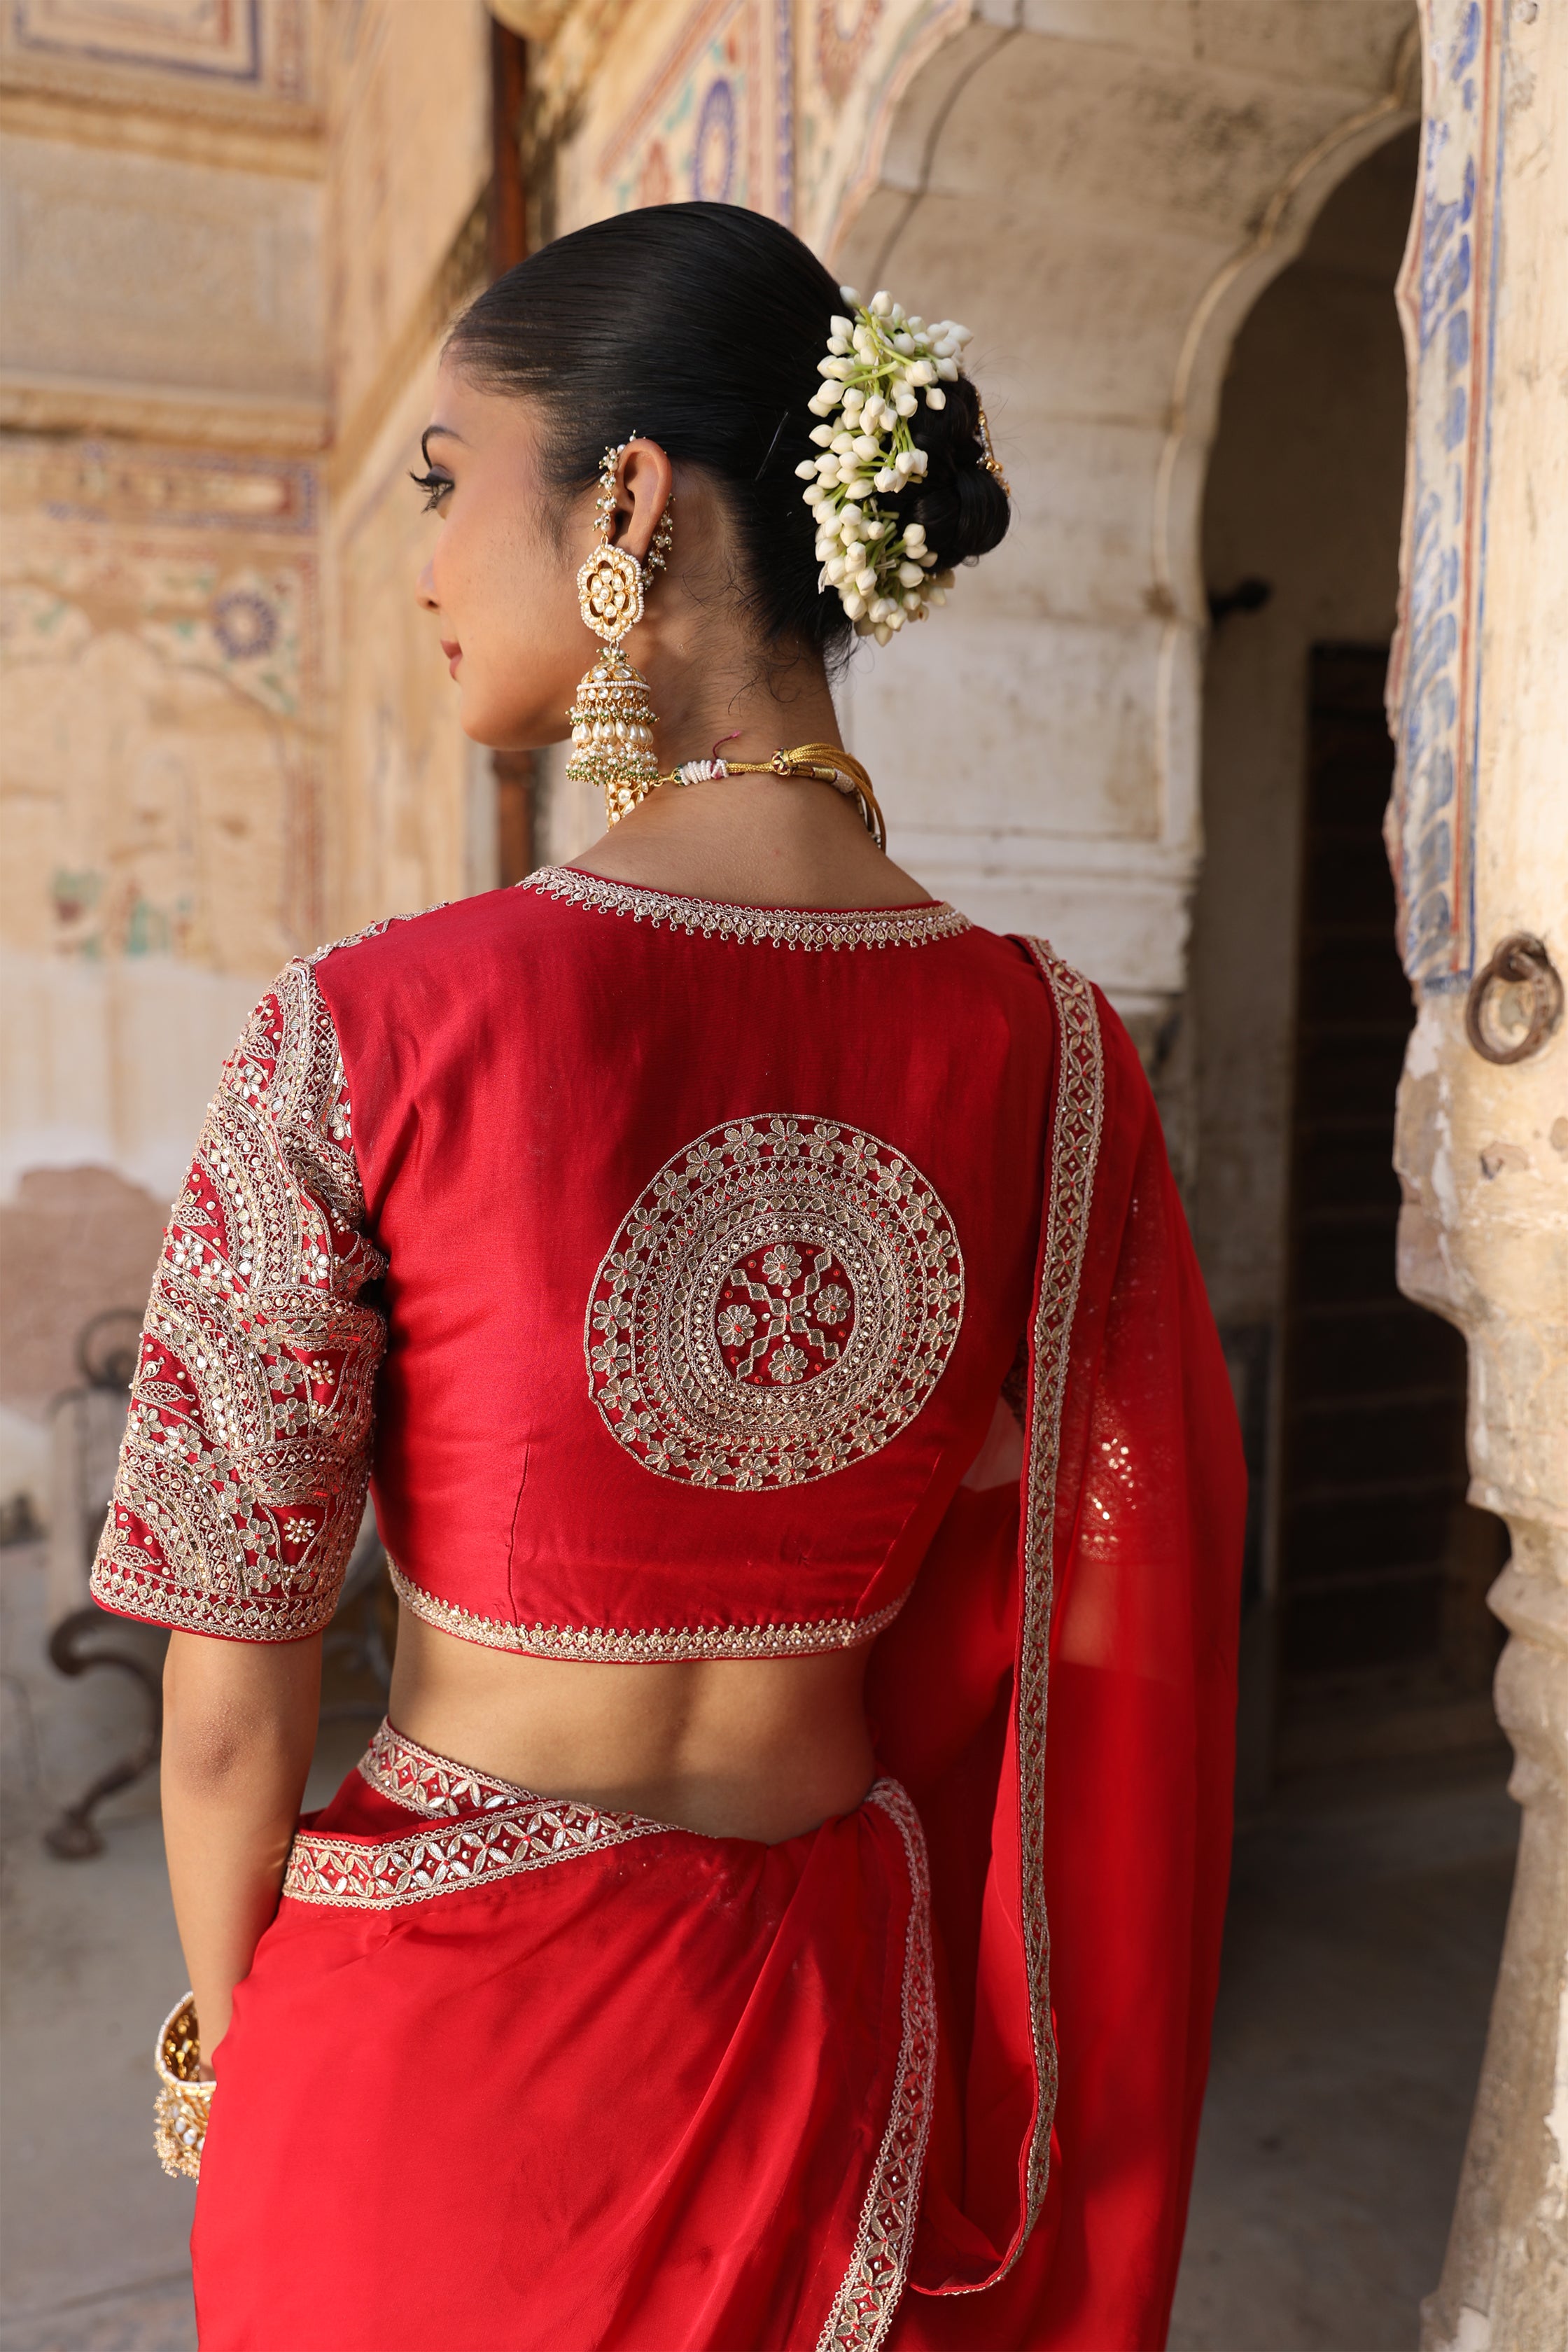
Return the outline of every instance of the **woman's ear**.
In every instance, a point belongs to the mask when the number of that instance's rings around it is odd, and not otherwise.
[[[655,530],[663,516],[673,491],[673,469],[668,454],[655,441],[640,438],[630,441],[622,451],[616,473],[616,543],[641,562],[646,562]]]

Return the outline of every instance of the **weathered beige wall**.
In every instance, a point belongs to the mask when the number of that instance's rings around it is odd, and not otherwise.
[[[1523,1808],[1519,1870],[1483,2075],[1447,2267],[1426,2312],[1426,2352],[1561,2352],[1568,2322],[1568,1028],[1519,1065],[1499,1067],[1478,1056],[1463,1033],[1463,986],[1427,986],[1401,1087],[1396,1159],[1405,1195],[1400,1234],[1401,1286],[1463,1328],[1469,1345],[1471,1498],[1507,1518],[1514,1553],[1491,1598],[1511,1634],[1498,1672],[1498,1711],[1517,1751],[1512,1787]],[[1526,930],[1544,940],[1559,973],[1568,972],[1568,461],[1561,389],[1568,374],[1568,279],[1563,268],[1563,222],[1568,215],[1568,20],[1555,8],[1489,9],[1479,55],[1467,62],[1466,23],[1452,0],[1429,0],[1429,111],[1449,132],[1427,143],[1434,202],[1462,202],[1467,156],[1494,167],[1499,236],[1493,248],[1486,210],[1474,225],[1474,283],[1460,289],[1490,348],[1489,434],[1480,448],[1486,531],[1467,548],[1459,582],[1476,592],[1474,767],[1440,808],[1463,869],[1467,788],[1473,788],[1474,961],[1481,965],[1502,936]],[[1432,352],[1415,438],[1453,460],[1441,336],[1420,336],[1434,306],[1431,279],[1410,287],[1414,340]],[[1406,557],[1408,703],[1421,694],[1433,614],[1415,516]],[[1420,772],[1410,759],[1395,840],[1409,871],[1431,837]],[[1489,64],[1500,153],[1487,134],[1484,75]]]
[[[251,42],[248,13],[22,5],[0,26],[0,235],[9,292],[0,326],[4,593],[0,1046],[4,1106],[0,1242],[14,1348],[0,1404],[0,1493],[42,1489],[43,1409],[85,1314],[140,1292],[205,1101],[248,1004],[287,956],[389,911],[428,904],[487,881],[486,776],[457,729],[451,688],[413,597],[430,530],[409,482],[441,329],[480,269],[489,148],[489,17],[479,0],[368,0],[357,5],[263,0]]]
[[[0,775],[0,1237],[10,1349],[0,1410],[0,1492],[43,1489],[44,1410],[88,1313],[136,1299],[216,1069],[260,985],[316,933],[326,719],[318,453],[328,431],[318,14],[302,0],[269,0],[249,12],[127,11],[85,0],[67,10],[23,0],[0,26],[0,231],[8,288],[0,336],[0,502],[3,506]]]

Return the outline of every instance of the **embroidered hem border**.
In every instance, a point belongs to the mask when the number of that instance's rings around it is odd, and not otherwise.
[[[876,2352],[888,2333],[906,2285],[916,2228],[933,2102],[938,2032],[931,1927],[929,1869],[922,1829],[917,1811],[900,1783],[888,1779],[875,1784],[865,1801],[884,1810],[899,1829],[904,1844],[911,1896],[902,1974],[900,2044],[889,2115],[866,2196],[850,2263],[817,2342],[816,2352]]]
[[[478,1615],[423,1590],[389,1559],[389,1572],[395,1593],[418,1617],[452,1635],[484,1646],[525,1654],[577,1661],[612,1663],[661,1663],[728,1658],[752,1658],[817,1654],[855,1646],[878,1635],[897,1617],[908,1595],[863,1618],[837,1618],[777,1624],[633,1629],[518,1623]]]
[[[518,886],[576,906],[703,936],[809,951],[921,946],[961,935],[972,927],[967,918],[943,901],[909,908],[794,909],[731,905],[614,882],[569,866],[537,869]]]

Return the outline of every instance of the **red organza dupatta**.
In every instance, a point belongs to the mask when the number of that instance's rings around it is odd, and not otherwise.
[[[918,2241],[891,2346],[1126,2348],[1163,2345],[1176,2271],[1206,2063],[1228,1866],[1237,1627],[1245,1481],[1228,1381],[1146,1082],[1126,1032],[1088,983],[1030,941],[1056,1004],[1059,1044],[1017,1480],[959,1491],[902,1617],[878,1645],[871,1703],[881,1762],[915,1797],[930,1843],[942,2058]]]

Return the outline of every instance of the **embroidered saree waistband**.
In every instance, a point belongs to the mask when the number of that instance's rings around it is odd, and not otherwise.
[[[740,1625],[629,1628],[517,1622],[477,1614],[426,1591],[389,1559],[389,1574],[397,1597],[419,1618],[455,1637],[494,1649],[563,1661],[612,1664],[669,1663],[816,1654],[855,1646],[876,1637],[896,1619],[908,1594],[869,1615]]]
[[[809,2242],[829,2257],[806,2265],[802,2341],[821,2352],[872,2352],[883,2343],[908,2283],[935,2089],[938,2029],[925,1843],[918,1811],[896,1780],[879,1780],[859,1807],[780,1847],[717,1838],[529,1790],[427,1749],[384,1722],[321,1820],[296,1835],[284,1890],[293,1902],[323,1906],[311,1922],[284,1917],[264,1944],[236,2062],[253,2069],[249,2103],[278,2095],[299,2062],[299,2019],[321,2049],[347,2048],[376,2122],[401,2097],[409,2131],[453,2075],[464,2075],[463,2129],[447,2140],[468,2161],[475,2119],[491,2117],[513,2160],[523,2101],[533,2161],[615,2216],[630,2179],[676,2181],[669,2227],[705,2251],[692,2272],[709,2290],[711,2247],[763,2165],[771,2209],[808,2217]],[[440,1932],[360,1938],[353,1919],[541,1869],[528,1898],[446,1912]],[[528,2294],[557,2314],[566,2305],[554,2244],[546,2238],[529,2262]],[[825,2000],[835,2032],[832,2084],[800,2114],[786,2085],[816,2080]],[[656,1837],[637,1865],[563,1874],[553,1866]],[[581,2105],[622,2086],[616,2135],[583,2134]],[[353,2153],[353,2098],[334,2105],[328,2127]],[[478,2094],[456,2053],[478,2042],[488,2057]],[[757,2289],[740,2340],[759,2341],[768,2323]],[[699,2323],[663,2307],[670,2342],[690,2340]],[[582,2280],[571,2280],[571,2324],[582,2324]],[[783,2099],[784,2127],[768,2129],[769,2102]],[[675,2263],[666,2276],[677,2303],[687,2270]],[[384,1833],[392,1808],[409,1818],[400,1835]],[[794,2282],[798,2263],[786,2244],[779,2274]],[[808,1951],[811,1966],[776,1965]]]

